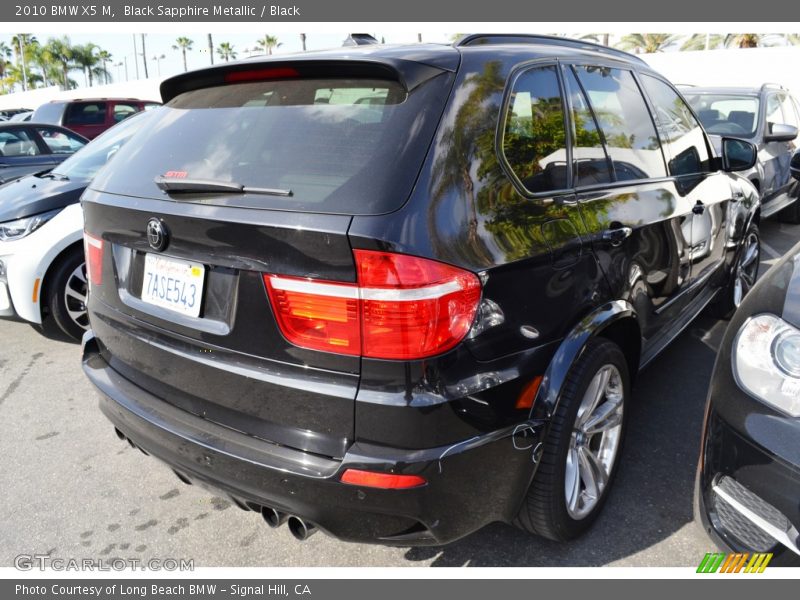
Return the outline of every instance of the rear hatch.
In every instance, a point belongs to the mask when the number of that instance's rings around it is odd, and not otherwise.
[[[355,282],[356,272],[347,233],[352,215],[387,213],[400,207],[411,193],[452,86],[451,70],[410,61],[372,59],[365,61],[310,60],[243,64],[179,76],[161,86],[167,103],[119,153],[108,170],[101,171],[83,197],[91,287],[89,308],[92,326],[106,360],[117,372],[166,402],[223,425],[272,442],[331,457],[342,457],[354,436],[354,399],[359,382],[360,352],[321,325],[324,349],[342,345],[341,351],[302,348],[288,341],[277,320],[265,282],[265,274],[338,282]]]

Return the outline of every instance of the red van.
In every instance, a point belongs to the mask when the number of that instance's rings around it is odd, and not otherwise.
[[[63,126],[91,140],[125,118],[138,112],[160,106],[159,102],[127,98],[100,98],[92,99],[57,100],[41,105],[34,113],[32,120],[41,123],[49,123]]]

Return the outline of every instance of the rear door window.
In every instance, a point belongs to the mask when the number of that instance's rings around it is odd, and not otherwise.
[[[615,179],[619,181],[648,179],[667,176],[658,136],[651,116],[641,92],[631,72],[626,70],[601,66],[575,66],[575,72],[580,83],[587,96],[605,142],[608,154],[612,162]]]
[[[154,113],[154,118],[147,130],[120,149],[118,164],[126,165],[124,170],[105,169],[92,185],[106,191],[164,199],[154,180],[170,171],[185,173],[186,178],[231,182],[251,188],[267,188],[291,192],[285,196],[246,194],[228,198],[206,196],[198,201],[223,202],[231,205],[355,214],[369,214],[396,209],[408,198],[432,138],[449,90],[449,75],[443,74],[424,82],[409,93],[399,82],[385,79],[337,78],[289,79],[235,83],[185,92]]]
[[[117,123],[141,110],[138,104],[119,102],[113,104],[113,119],[114,123]]]
[[[37,131],[49,149],[52,154],[71,154],[83,147],[86,143],[84,140],[66,131],[59,129],[44,127],[38,127]]]
[[[565,82],[572,116],[573,186],[578,187],[607,183],[613,180],[610,156],[606,151],[602,137],[594,115],[571,66],[565,69]]]

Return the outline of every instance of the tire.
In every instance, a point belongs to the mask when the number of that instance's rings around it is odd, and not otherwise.
[[[800,223],[800,199],[797,199],[789,206],[785,208],[778,213],[778,218],[780,222],[792,224],[796,224]]]
[[[711,306],[711,313],[718,318],[729,319],[741,303],[743,299],[756,282],[759,268],[760,252],[760,233],[757,225],[751,224],[746,233],[745,239],[737,257],[735,265],[731,272],[728,284],[719,292],[720,296]],[[750,244],[754,244],[754,254],[749,253]],[[736,290],[739,285],[741,289]]]
[[[84,255],[82,249],[70,253],[56,265],[45,290],[45,301],[50,317],[61,332],[74,340],[80,341],[83,334],[88,328],[88,317],[85,306],[87,289],[86,280]]]
[[[578,537],[590,527],[601,511],[613,482],[625,432],[628,399],[630,394],[630,376],[626,359],[620,348],[610,340],[594,337],[587,344],[581,356],[571,368],[545,440],[539,466],[514,523],[525,531],[557,541],[566,541]],[[584,457],[587,450],[595,457],[602,456],[606,459],[595,463],[605,474],[605,481],[595,499],[591,499],[590,488],[583,476],[593,471],[584,469],[589,463]],[[589,406],[591,398],[600,398],[588,416],[598,416],[604,407],[616,406],[606,416],[611,426],[605,431],[592,434],[584,431],[587,423],[584,405]],[[610,376],[600,395],[590,393],[605,377],[604,373]],[[603,478],[595,476],[600,471],[595,471],[594,483]],[[578,499],[570,504],[567,498]]]

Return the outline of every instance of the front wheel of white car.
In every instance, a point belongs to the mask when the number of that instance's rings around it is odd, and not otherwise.
[[[86,306],[88,288],[83,250],[81,249],[73,252],[60,260],[49,279],[44,298],[50,317],[61,331],[72,339],[80,340],[83,334],[89,327],[88,314]]]

